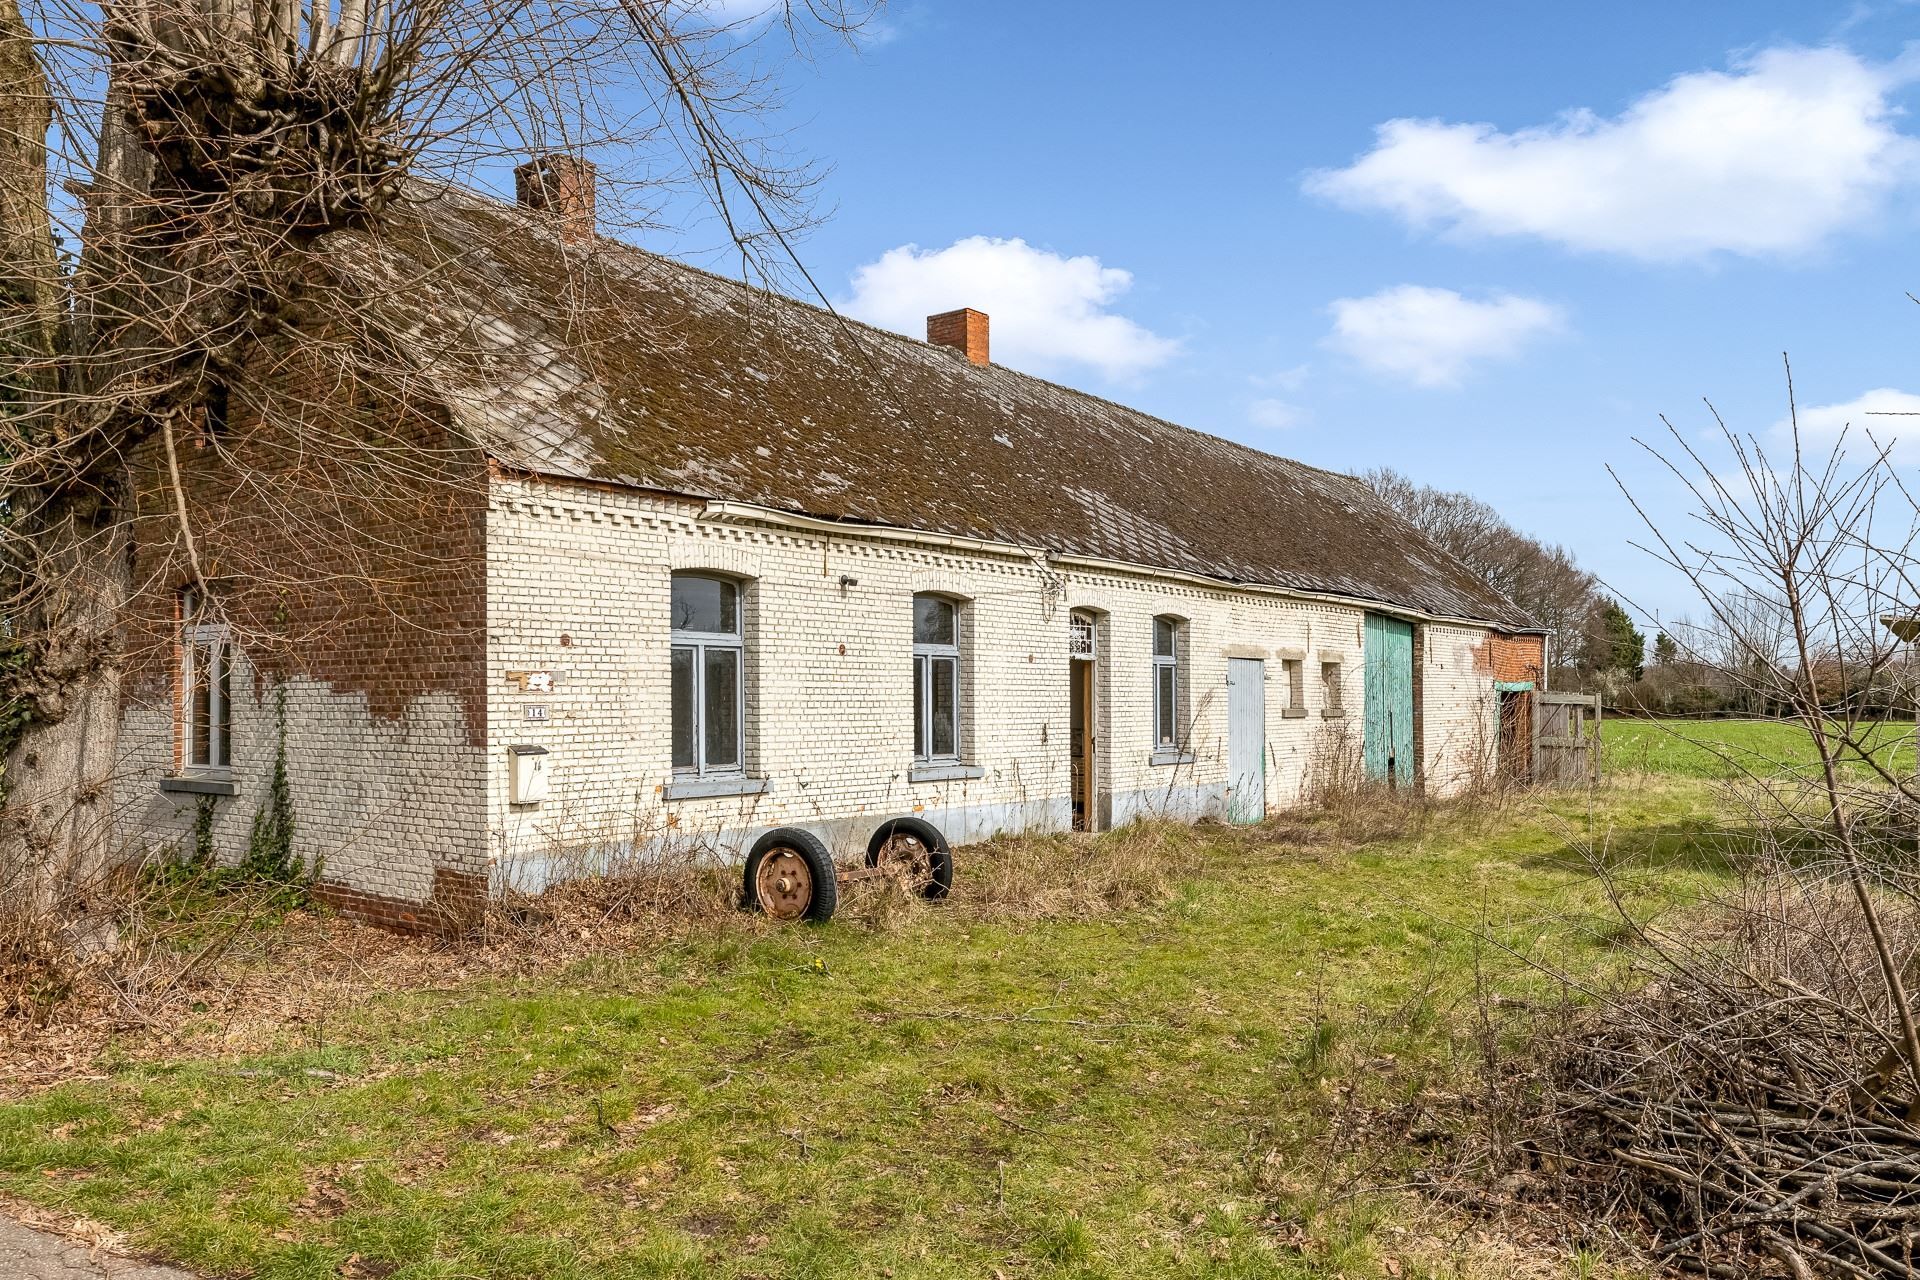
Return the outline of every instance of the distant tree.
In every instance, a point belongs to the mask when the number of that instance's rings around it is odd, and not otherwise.
[[[1590,613],[1580,665],[1584,673],[1603,680],[1613,677],[1637,682],[1644,674],[1646,638],[1634,625],[1630,616],[1616,600],[1602,596],[1595,603]]]
[[[1550,635],[1550,660],[1557,666],[1577,664],[1585,649],[1587,623],[1598,594],[1596,579],[1580,568],[1566,548],[1548,544],[1514,529],[1490,504],[1469,495],[1418,484],[1391,468],[1376,468],[1358,477],[1392,508],[1488,584],[1531,615]]]
[[[1656,635],[1653,647],[1653,659],[1656,666],[1665,667],[1674,665],[1679,660],[1679,650],[1676,641],[1664,631]]]

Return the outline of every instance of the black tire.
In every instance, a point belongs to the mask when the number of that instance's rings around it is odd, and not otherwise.
[[[865,863],[870,868],[880,865],[883,850],[896,835],[914,837],[927,850],[928,862],[918,887],[922,896],[934,900],[945,899],[950,894],[954,871],[954,860],[949,844],[937,828],[920,819],[904,816],[888,820],[876,830],[870,840]]]
[[[826,846],[813,834],[801,828],[776,828],[766,833],[752,846],[743,873],[743,906],[780,919],[801,919],[818,922],[830,919],[837,908],[837,872]],[[803,905],[795,905],[800,896],[798,890],[783,896],[776,892],[763,895],[760,882],[763,866],[773,875],[776,869],[768,866],[770,858],[777,864],[790,855],[797,858],[809,881]]]

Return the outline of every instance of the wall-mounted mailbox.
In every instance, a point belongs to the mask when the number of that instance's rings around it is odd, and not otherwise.
[[[511,803],[518,805],[537,805],[545,799],[548,791],[550,753],[546,747],[530,744],[515,744],[508,747],[510,758],[510,787]]]

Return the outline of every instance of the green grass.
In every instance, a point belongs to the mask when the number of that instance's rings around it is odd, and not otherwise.
[[[1754,774],[1762,777],[1779,773],[1782,765],[1801,772],[1816,767],[1818,758],[1808,733],[1799,723],[1779,720],[1730,720],[1632,719],[1617,717],[1602,723],[1602,766],[1611,773],[1647,773],[1699,779],[1729,779]],[[1914,759],[1912,722],[1891,721],[1864,725],[1865,745],[1875,759],[1897,774],[1912,772]],[[1850,770],[1857,776],[1870,776],[1871,770],[1857,759]]]
[[[1346,1089],[1386,1104],[1458,1072],[1473,972],[1485,964],[1510,989],[1535,982],[1476,939],[1482,927],[1511,947],[1591,966],[1610,962],[1606,907],[1566,842],[1590,820],[1583,795],[1568,794],[1486,821],[1443,819],[1421,836],[1335,854],[1216,834],[1208,863],[1162,905],[1096,921],[996,925],[933,909],[885,931],[842,923],[770,933],[727,926],[648,954],[606,955],[555,974],[388,995],[331,1016],[323,1042],[295,1027],[266,1053],[109,1061],[91,1078],[0,1107],[0,1191],[119,1226],[142,1246],[208,1271],[282,1278],[391,1272],[395,1277],[1189,1277],[1213,1280],[1379,1274],[1390,1256],[1425,1274],[1392,1200],[1335,1198],[1323,1186]],[[1653,782],[1603,791],[1598,816],[1614,853],[1661,869],[1636,881],[1637,910],[1659,911],[1714,881],[1712,859],[1698,857],[1707,792],[1696,784]]]

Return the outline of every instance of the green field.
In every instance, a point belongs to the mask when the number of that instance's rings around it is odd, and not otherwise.
[[[1680,720],[1613,717],[1603,722],[1603,766],[1609,774],[1644,773],[1703,779],[1730,779],[1750,775],[1769,776],[1787,769],[1806,772],[1817,765],[1818,757],[1806,729],[1796,722],[1772,720]],[[1910,721],[1890,721],[1864,726],[1864,745],[1876,761],[1897,774],[1911,773],[1914,764],[1913,725]],[[1856,758],[1851,771],[1858,777],[1870,776],[1872,771]]]
[[[1476,971],[1499,989],[1533,992],[1540,982],[1500,949],[1609,964],[1617,929],[1571,841],[1598,821],[1614,856],[1661,869],[1633,880],[1636,910],[1658,911],[1716,881],[1699,836],[1710,819],[1704,787],[1671,781],[1508,803],[1497,812],[1445,814],[1418,832],[1353,849],[1313,841],[1299,826],[1194,833],[1199,868],[1156,904],[1090,920],[985,919],[957,903],[892,920],[779,930],[743,918],[714,923],[671,945],[600,955],[557,971],[449,982],[382,996],[222,1048],[218,1027],[187,1028],[186,1049],[133,1040],[68,1084],[0,1106],[0,1191],[122,1228],[140,1246],[218,1274],[288,1277],[1134,1277],[1224,1278],[1512,1274],[1496,1245],[1428,1224],[1403,1194],[1347,1194],[1343,1171],[1369,1148],[1333,1128],[1370,1104],[1400,1104],[1468,1069]],[[1422,1152],[1392,1149],[1368,1185],[1402,1183]],[[1566,1253],[1552,1265],[1589,1275],[1589,1260]]]

